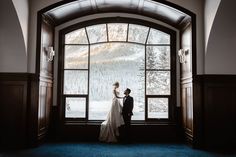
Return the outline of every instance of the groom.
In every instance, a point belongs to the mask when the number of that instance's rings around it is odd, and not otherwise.
[[[124,126],[124,137],[123,135],[124,139],[123,140],[127,142],[129,141],[130,131],[131,117],[133,114],[132,109],[133,111],[133,97],[130,96],[131,91],[128,87],[124,92],[125,96],[123,99],[123,104],[122,113],[125,125]]]

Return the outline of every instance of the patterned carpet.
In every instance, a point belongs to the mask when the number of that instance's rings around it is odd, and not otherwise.
[[[236,157],[236,152],[232,153],[226,152],[212,152],[200,150],[193,149],[186,145],[182,144],[161,144],[145,143],[123,144],[116,144],[94,143],[48,143],[35,148],[0,152],[0,157]]]

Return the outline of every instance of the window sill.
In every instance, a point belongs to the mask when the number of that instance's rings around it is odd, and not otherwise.
[[[131,124],[132,126],[136,126],[151,125],[157,125],[161,126],[168,125],[176,125],[176,123],[168,121],[154,121],[156,122],[152,121],[132,121]],[[92,126],[100,126],[103,121],[65,121],[64,125],[82,125],[87,126],[85,125]]]

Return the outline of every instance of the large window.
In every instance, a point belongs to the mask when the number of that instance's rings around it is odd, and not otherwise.
[[[110,108],[112,100],[112,84],[116,81],[120,82],[120,96],[123,96],[123,91],[127,88],[131,89],[131,95],[134,99],[134,115],[132,120],[170,119],[170,108],[173,102],[173,87],[174,89],[173,80],[175,72],[172,67],[173,63],[172,56],[172,36],[168,33],[154,28],[136,24],[126,23],[104,23],[89,26],[77,29],[63,35],[63,73],[63,85],[62,90],[65,119],[82,120],[104,120]]]

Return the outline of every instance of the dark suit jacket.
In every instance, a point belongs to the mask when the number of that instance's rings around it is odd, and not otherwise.
[[[123,101],[123,105],[122,112],[123,116],[128,116],[128,114],[133,115],[133,111],[132,113],[133,107],[133,97],[129,96],[127,96],[126,99],[124,97]]]

